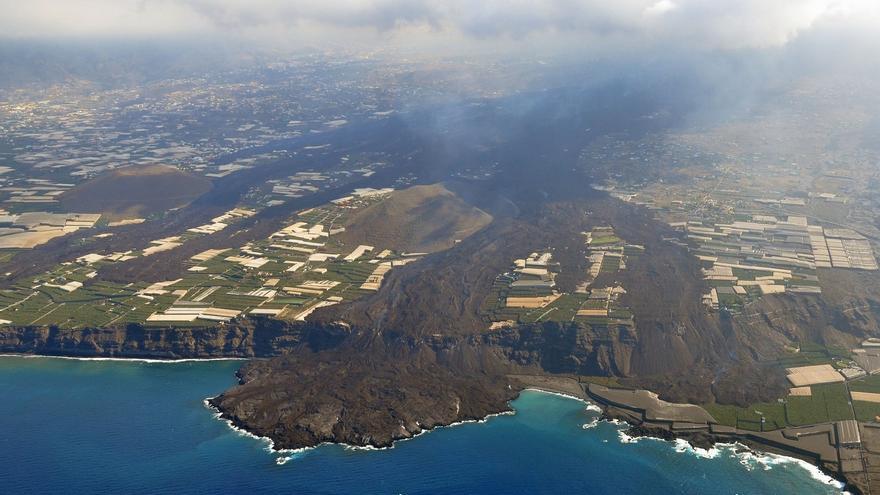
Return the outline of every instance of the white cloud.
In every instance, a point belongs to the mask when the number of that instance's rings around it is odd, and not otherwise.
[[[15,0],[0,0],[0,36],[20,38],[62,37],[140,37],[179,35],[260,37],[286,35],[369,36],[377,42],[404,41],[415,32],[439,39],[480,40],[566,34],[595,40],[625,38],[628,43],[643,44],[668,43],[707,49],[765,48],[784,45],[817,25],[852,25],[875,30],[880,26],[880,8],[876,0],[419,0]]]
[[[25,1],[9,0],[0,0],[0,33],[7,37],[39,38],[44,37],[64,37],[147,36],[184,33],[188,31],[211,31],[215,29],[213,23],[184,4],[172,1],[157,2],[138,0],[29,0]]]
[[[645,9],[644,13],[649,16],[661,15],[674,9],[678,6],[676,3],[671,0],[660,0]]]

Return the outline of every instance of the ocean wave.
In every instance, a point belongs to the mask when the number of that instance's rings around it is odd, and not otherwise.
[[[679,453],[689,453],[701,458],[708,459],[713,459],[719,456],[721,452],[717,447],[706,449],[695,447],[687,441],[683,439],[675,439],[674,446],[675,451]]]
[[[600,414],[603,412],[602,408],[596,404],[586,399],[563,393],[530,387],[523,390],[526,390],[545,394],[558,396],[573,400],[576,400],[586,405],[585,411]],[[598,416],[592,418],[589,422],[582,425],[582,429],[591,429],[596,427],[601,422],[607,422],[616,425],[626,424],[615,419],[607,420],[608,419],[603,420]]]
[[[529,387],[522,390],[537,392],[545,394],[558,396],[570,399],[579,401],[589,405],[593,405],[590,402],[581,397],[576,396],[560,392],[543,389],[539,388]]]
[[[316,449],[326,444],[324,443],[311,447],[306,447],[294,449],[274,449],[274,441],[270,438],[257,435],[242,428],[237,427],[231,420],[223,418],[221,413],[215,407],[211,405],[208,398],[203,400],[204,406],[212,411],[214,419],[218,420],[223,422],[238,435],[256,440],[265,443],[265,451],[271,454],[282,454],[274,461],[279,465],[285,464],[289,461],[297,458],[312,450]]]
[[[239,361],[245,361],[249,358],[195,358],[173,359],[130,358],[102,357],[86,357],[64,356],[41,355],[25,354],[0,354],[0,358],[8,357],[12,358],[35,359],[53,359],[83,361],[99,361],[120,362],[162,364],[176,364],[198,362]]]
[[[756,452],[741,443],[718,443],[709,449],[696,448],[684,439],[677,439],[671,444],[676,453],[688,454],[703,459],[715,459],[722,455],[727,455],[732,459],[737,459],[744,468],[749,471],[758,468],[767,471],[779,466],[794,465],[806,470],[812,479],[840,490],[842,494],[850,494],[842,490],[846,484],[821,471],[819,467],[806,461],[792,457],[770,453]],[[619,428],[618,433],[620,444],[627,444],[636,443],[645,438],[663,441],[654,437],[634,437],[626,433],[625,429]]]
[[[639,439],[639,437],[634,437],[629,435],[623,430],[618,430],[618,435],[620,443],[625,444],[632,443],[636,443]]]
[[[795,465],[807,471],[813,479],[827,485],[832,486],[846,494],[850,493],[841,490],[845,487],[844,483],[824,473],[819,467],[804,460],[778,454],[754,452],[744,445],[737,443],[730,444],[718,444],[718,447],[722,447],[731,454],[731,457],[736,457],[743,466],[750,470],[759,467],[765,470],[770,470],[778,466]]]
[[[642,440],[649,437],[637,436],[632,436],[627,433],[624,429],[619,429],[618,434],[619,442],[622,444],[628,444],[637,443]]]
[[[625,429],[620,428],[617,430],[618,434],[619,442],[622,444],[631,444],[638,443],[644,441],[655,441],[666,442],[659,438],[648,436],[635,436],[629,435]]]
[[[600,421],[599,417],[594,417],[591,421],[582,425],[582,429],[591,429],[597,427],[600,422]]]
[[[329,442],[323,443],[313,447],[298,449],[273,451],[284,453],[291,452],[294,454],[283,460],[277,458],[276,463],[282,465],[289,461],[301,457],[306,451],[318,448],[327,445],[337,445],[348,451],[379,451],[393,449],[397,443],[412,440],[418,437],[443,428],[449,428],[471,423],[484,423],[494,417],[510,415],[514,415],[515,411],[511,410],[488,415],[484,418],[477,420],[465,420],[452,423],[448,425],[442,425],[429,429],[423,429],[410,437],[397,439],[393,441],[391,445],[386,447],[378,447],[370,445],[356,445],[341,443],[334,444]],[[270,439],[265,439],[271,441]]]

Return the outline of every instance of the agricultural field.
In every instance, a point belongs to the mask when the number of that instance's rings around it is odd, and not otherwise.
[[[101,266],[108,263],[122,263],[135,257],[157,255],[195,238],[222,229],[251,214],[251,210],[237,208],[207,224],[173,237],[153,241],[144,250],[122,253],[87,255],[0,291],[0,321],[16,325],[54,325],[66,328],[103,327],[134,323],[153,326],[199,327],[247,315],[300,321],[317,308],[356,299],[377,290],[388,270],[415,260],[418,256],[402,255],[389,246],[346,246],[338,237],[351,215],[385,199],[389,193],[370,190],[321,207],[301,212],[290,219],[286,226],[265,239],[249,243],[237,249],[210,249],[189,259],[187,273],[179,279],[152,283],[117,284],[98,280],[96,276]]]
[[[590,264],[585,281],[577,291],[586,294],[586,299],[576,313],[575,319],[593,325],[632,325],[632,312],[620,302],[620,297],[627,292],[625,288],[613,282],[615,274],[626,269],[628,257],[641,255],[645,249],[641,246],[628,244],[614,232],[613,227],[597,227],[584,234]],[[597,279],[603,280],[600,284]]]
[[[811,386],[812,392],[811,396],[803,397],[790,396],[775,402],[753,404],[748,407],[740,407],[728,405],[708,404],[701,405],[721,424],[754,431],[766,431],[788,427],[807,425],[826,422],[853,419],[844,384],[815,385]],[[763,416],[765,424],[760,424]]]
[[[870,421],[875,422],[880,414],[880,403],[860,400],[853,400],[853,406],[857,419],[861,421]],[[865,392],[873,394],[880,394],[880,375],[870,375],[850,382],[849,385],[851,392]]]
[[[777,359],[777,363],[781,366],[786,368],[824,364],[830,364],[838,368],[843,367],[843,362],[847,361],[851,358],[852,354],[849,350],[838,347],[828,347],[817,344],[807,343],[802,343],[796,351],[793,349]]]
[[[629,245],[615,234],[611,227],[598,227],[584,234],[588,253],[589,269],[583,276],[583,281],[574,293],[561,293],[556,289],[555,276],[560,267],[554,261],[552,248],[544,252],[532,253],[528,258],[515,260],[510,270],[496,277],[490,294],[483,304],[484,317],[494,326],[513,323],[533,323],[545,321],[572,322],[576,321],[591,325],[603,326],[612,325],[633,325],[632,312],[620,303],[620,296],[626,292],[622,286],[595,283],[600,276],[607,278],[626,268],[627,256],[639,256],[644,251],[641,246]]]

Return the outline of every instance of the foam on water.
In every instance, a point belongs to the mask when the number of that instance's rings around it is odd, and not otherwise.
[[[552,395],[582,402],[586,404],[591,405],[588,401],[580,397],[560,392],[542,389],[538,388],[530,387],[523,390],[545,394]]]
[[[683,439],[675,439],[674,446],[675,451],[679,453],[688,453],[700,458],[709,459],[715,459],[721,452],[715,447],[708,449],[699,448],[692,445],[687,441]]]
[[[218,420],[223,422],[239,436],[250,438],[261,442],[265,444],[265,451],[271,454],[281,454],[275,461],[277,465],[282,465],[290,461],[301,457],[310,451],[328,444],[322,443],[316,446],[293,449],[275,449],[274,442],[271,438],[257,435],[245,429],[236,426],[231,420],[223,418],[221,413],[213,406],[209,402],[210,397],[203,400],[204,406],[212,411],[214,419]]]
[[[477,424],[484,423],[495,417],[512,415],[516,414],[514,410],[506,411],[488,415],[484,418],[477,420],[465,420],[452,423],[448,425],[442,425],[429,429],[423,429],[410,437],[397,439],[388,447],[378,447],[369,445],[336,444],[329,442],[324,442],[312,447],[305,447],[294,449],[275,449],[272,438],[259,436],[234,425],[231,420],[224,419],[220,413],[205,399],[204,402],[205,406],[214,411],[214,418],[222,421],[230,428],[240,435],[266,443],[266,451],[275,454],[283,454],[276,459],[276,464],[281,465],[293,460],[301,458],[307,453],[325,446],[337,445],[348,451],[380,451],[393,449],[396,444],[417,438],[433,431],[468,424]]]
[[[695,447],[685,440],[679,438],[672,441],[672,447],[677,453],[688,454],[701,459],[716,459],[723,454],[732,459],[736,459],[748,472],[758,468],[768,471],[776,467],[790,465],[795,465],[808,472],[812,479],[841,490],[843,494],[850,493],[843,491],[844,483],[826,474],[818,467],[804,460],[782,455],[770,453],[756,452],[741,443],[719,443],[708,449]],[[626,433],[622,427],[617,431],[620,444],[634,444],[644,439],[661,440],[653,437],[634,437]]]
[[[340,444],[344,449],[350,451],[377,451],[395,448],[394,445],[400,442],[411,440],[433,431],[472,423],[479,424],[484,423],[495,417],[511,415],[516,415],[516,410],[512,409],[492,414],[480,419],[459,421],[446,425],[442,425],[429,429],[424,429],[410,437],[397,439],[389,447],[377,447],[369,445],[362,445]],[[266,437],[259,437],[234,426],[230,420],[225,423],[231,428],[239,432],[244,432],[249,436],[267,442],[269,451],[287,455],[276,459],[277,464],[282,465],[292,460],[300,458],[307,452],[325,445],[332,445],[328,443],[322,443],[317,446],[297,449],[283,449],[275,450],[273,441]],[[564,393],[536,388],[527,388],[528,391],[561,397],[581,402],[587,404],[586,410],[590,411],[601,412],[601,408],[579,397]],[[214,409],[205,399],[205,406]],[[220,420],[220,414],[216,412],[215,417]],[[595,418],[596,424],[598,424],[598,418]]]
[[[752,451],[742,444],[735,443],[733,444],[719,444],[734,457],[738,458],[741,464],[750,470],[760,466],[766,471],[770,470],[777,466],[796,465],[808,472],[813,479],[843,491],[845,484],[821,471],[818,467],[806,461],[791,457],[770,453],[757,453]]]
[[[582,425],[582,429],[591,429],[597,427],[600,422],[598,415],[597,417],[592,418],[589,422]]]
[[[129,363],[171,364],[193,363],[204,362],[219,362],[242,361],[247,361],[247,358],[193,358],[171,359],[135,358],[92,357],[56,356],[50,356],[26,354],[0,354],[0,358],[6,357],[28,359],[51,359],[77,361],[112,362]]]

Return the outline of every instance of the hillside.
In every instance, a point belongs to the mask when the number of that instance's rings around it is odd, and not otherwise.
[[[101,213],[110,220],[141,217],[151,214],[183,206],[211,189],[211,183],[208,179],[184,172],[172,167],[160,165],[153,165],[145,167],[126,167],[106,173],[79,185],[61,196],[59,201],[67,211]]]
[[[345,223],[346,230],[340,238],[344,243],[353,245],[364,244],[384,248],[393,247],[406,252],[435,252],[452,247],[456,241],[466,238],[488,225],[493,220],[489,214],[466,203],[442,184],[416,186],[394,192],[385,200],[364,210],[353,216]]]

